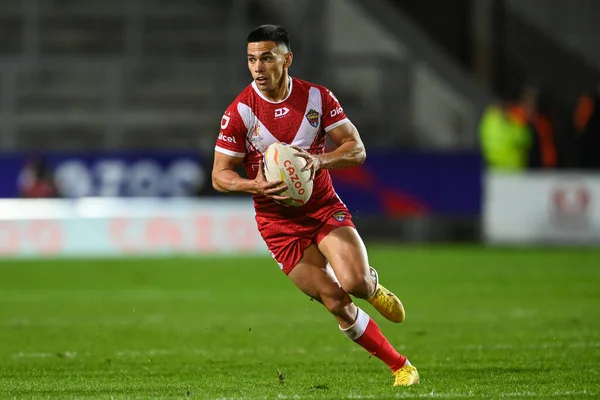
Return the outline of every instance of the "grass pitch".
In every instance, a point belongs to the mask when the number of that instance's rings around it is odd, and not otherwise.
[[[600,397],[600,251],[543,249],[513,250],[453,247],[370,247],[371,262],[379,271],[383,284],[396,291],[407,308],[407,320],[399,326],[385,321],[365,301],[358,304],[376,319],[389,339],[420,371],[422,384],[416,387],[392,388],[392,376],[384,365],[342,335],[325,309],[298,292],[270,258],[178,258],[155,260],[91,260],[1,261],[0,266],[0,398],[137,398],[318,399],[337,398],[370,399],[436,397],[441,398],[586,398]]]

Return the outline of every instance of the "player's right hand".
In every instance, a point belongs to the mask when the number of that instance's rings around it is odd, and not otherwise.
[[[263,167],[264,169],[262,158],[259,162],[258,171],[256,177],[254,181],[255,185],[255,194],[261,194],[272,199],[276,201],[281,201],[290,199],[290,195],[288,197],[280,194],[289,188],[280,180],[268,182],[265,177]]]

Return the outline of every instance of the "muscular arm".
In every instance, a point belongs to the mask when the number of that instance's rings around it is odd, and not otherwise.
[[[329,131],[328,134],[337,147],[334,151],[324,153],[317,155],[311,154],[301,148],[294,146],[299,152],[297,156],[304,158],[307,162],[303,170],[312,170],[311,178],[312,180],[319,169],[338,169],[352,167],[363,163],[366,158],[366,153],[364,145],[355,126],[352,123],[348,122]]]
[[[350,121],[329,131],[328,135],[337,147],[334,151],[328,152],[318,156],[321,169],[335,169],[351,167],[361,164],[366,160],[366,153],[364,145],[355,126]]]
[[[262,159],[259,163],[256,178],[252,180],[241,177],[235,170],[237,168],[242,165],[243,158],[239,157],[234,157],[215,151],[212,178],[213,187],[220,192],[244,192],[254,194],[261,194],[274,200],[281,201],[289,199],[289,196],[282,195],[280,194],[288,188],[280,180],[276,181],[267,182],[264,176],[263,170]]]
[[[256,181],[243,178],[234,170],[243,164],[243,158],[230,156],[216,151],[214,155],[214,161],[212,173],[212,183],[214,188],[220,192],[238,192],[257,193]]]

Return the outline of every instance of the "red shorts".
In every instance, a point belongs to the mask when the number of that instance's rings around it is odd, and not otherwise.
[[[257,215],[256,219],[259,231],[273,257],[287,276],[302,258],[304,250],[314,243],[317,244],[328,234],[335,229],[346,226],[355,227],[351,220],[351,215],[346,207],[337,197],[334,201],[329,203],[313,212],[290,218],[280,218],[266,217]]]

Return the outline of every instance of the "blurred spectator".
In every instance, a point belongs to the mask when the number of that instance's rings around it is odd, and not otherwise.
[[[483,114],[480,124],[480,137],[483,154],[487,167],[493,170],[512,171],[524,170],[527,166],[529,149],[531,145],[532,137],[532,133],[527,126],[516,122],[507,111],[507,108],[503,105],[495,104],[488,107]]]
[[[600,169],[600,83],[595,92],[583,94],[579,99],[575,110],[574,119],[574,124],[575,136],[578,143],[579,152],[579,166],[583,169]]]
[[[58,193],[54,181],[52,171],[48,166],[42,157],[34,156],[27,160],[24,167],[20,173],[18,179],[18,184],[20,196],[26,198],[47,198],[58,197]]]
[[[508,106],[507,111],[514,123],[528,127],[532,135],[528,158],[528,167],[532,169],[545,168],[556,168],[558,159],[554,131],[552,124],[547,116],[540,111],[539,102],[540,95],[539,90],[536,86],[527,84],[522,87],[517,102]]]
[[[488,167],[498,170],[522,170],[528,168],[555,168],[557,164],[557,152],[553,127],[548,117],[539,110],[539,89],[532,85],[524,85],[516,101],[512,103],[499,105],[495,104],[487,108],[482,117],[480,127],[480,136],[482,148]]]

